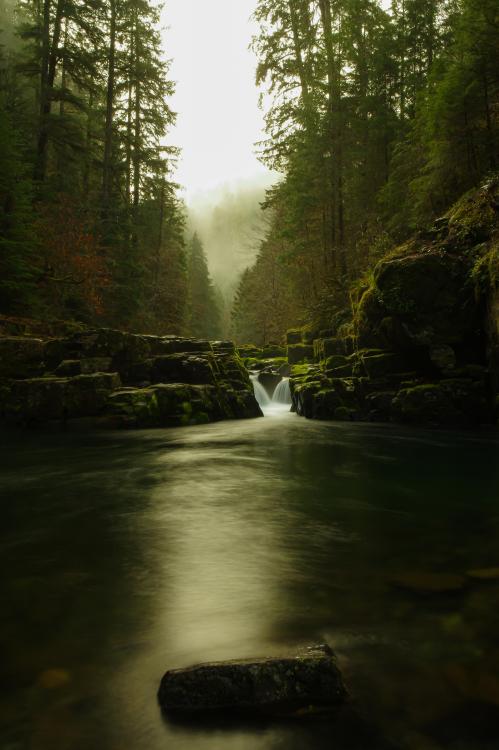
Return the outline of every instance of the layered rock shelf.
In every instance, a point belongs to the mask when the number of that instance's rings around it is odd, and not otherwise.
[[[248,373],[231,342],[213,342],[170,336],[163,337],[139,335],[108,329],[79,330],[68,335],[52,338],[24,335],[10,335],[4,330],[0,340],[0,422],[10,426],[29,426],[38,424],[87,422],[91,425],[111,428],[173,426],[200,424],[226,419],[237,419],[261,416],[261,411],[255,399]]]
[[[351,298],[351,312],[344,311],[340,322],[325,330],[315,330],[310,326],[287,331],[285,351],[275,346],[260,348],[251,346],[239,347],[247,367],[259,373],[259,380],[266,387],[274,387],[277,376],[289,375],[294,410],[303,417],[328,420],[387,422],[456,427],[498,424],[499,407],[499,181],[498,177],[465,196],[427,232],[421,233],[380,260]]]
[[[311,418],[405,423],[438,426],[470,426],[497,423],[499,370],[499,242],[498,237],[499,181],[495,180],[466,196],[425,234],[421,234],[381,260],[353,303],[353,318],[349,324],[329,331],[289,331],[287,338],[288,361],[291,365],[291,388],[294,407],[298,414]]]

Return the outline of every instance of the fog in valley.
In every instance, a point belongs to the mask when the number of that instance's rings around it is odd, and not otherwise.
[[[266,219],[261,207],[266,191],[275,180],[275,175],[260,175],[252,179],[240,180],[222,184],[217,188],[199,192],[194,195],[188,205],[188,236],[197,233],[203,245],[212,279],[217,291],[217,300],[222,319],[223,335],[228,335],[230,331],[230,312],[233,296],[242,272],[253,263],[265,233]]]

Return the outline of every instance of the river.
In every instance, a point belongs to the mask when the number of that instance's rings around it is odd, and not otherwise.
[[[466,574],[470,569],[499,567],[499,440],[492,434],[411,431],[399,427],[310,422],[279,410],[261,419],[170,430],[88,433],[33,433],[2,436],[0,489],[2,496],[1,553],[0,672],[2,692],[0,750],[294,750],[404,748],[415,750],[486,750],[499,747],[499,580],[467,580],[457,591],[426,595],[393,584],[406,574]],[[164,670],[207,660],[289,653],[304,644],[326,641],[334,648],[354,699],[355,715],[332,720],[242,723],[173,723],[162,717],[155,696]]]

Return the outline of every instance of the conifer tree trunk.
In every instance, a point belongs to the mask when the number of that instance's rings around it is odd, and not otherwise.
[[[140,57],[138,16],[136,8],[135,13],[135,90],[134,103],[133,148],[133,222],[132,243],[135,248],[138,244],[138,236],[137,232],[138,228],[140,193],[141,163],[141,96],[140,73],[139,63]]]
[[[334,217],[331,228],[333,250],[337,251],[340,273],[342,277],[346,276],[347,269],[346,264],[344,220],[344,207],[343,148],[343,135],[341,89],[341,62],[340,55],[335,55],[332,27],[331,0],[320,0],[319,4],[323,29],[327,66],[329,117],[330,121],[330,164],[331,200],[332,198],[331,213]]]
[[[299,19],[295,5],[295,0],[289,0],[288,4],[290,15],[293,36],[294,50],[302,94],[303,103],[306,111],[309,111],[310,106],[309,101],[309,88],[303,58],[303,50],[299,30]]]
[[[113,126],[114,122],[115,78],[116,38],[116,0],[109,0],[109,17],[110,27],[109,50],[108,68],[106,98],[106,111],[103,168],[102,197],[102,214],[105,221],[109,219],[110,200],[112,177]]]
[[[47,167],[48,127],[48,119],[50,115],[54,84],[58,59],[61,28],[65,7],[65,0],[57,0],[52,41],[50,37],[50,26],[51,4],[50,0],[45,0],[44,5],[43,27],[42,32],[42,54],[40,96],[40,108],[36,163],[34,173],[35,180],[41,182],[45,180]]]

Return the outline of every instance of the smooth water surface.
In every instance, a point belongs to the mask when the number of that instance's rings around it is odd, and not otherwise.
[[[276,410],[264,419],[171,430],[122,433],[4,435],[0,453],[2,494],[0,633],[0,750],[271,750],[409,748],[413,750],[479,750],[499,747],[499,581],[470,581],[458,592],[425,596],[393,586],[394,576],[417,572],[464,574],[471,569],[499,567],[499,441],[492,435],[411,432],[400,428],[311,422]],[[356,718],[252,724],[230,721],[196,724],[171,723],[161,716],[155,697],[164,670],[206,660],[287,653],[304,644],[327,640],[335,649],[354,699]]]

